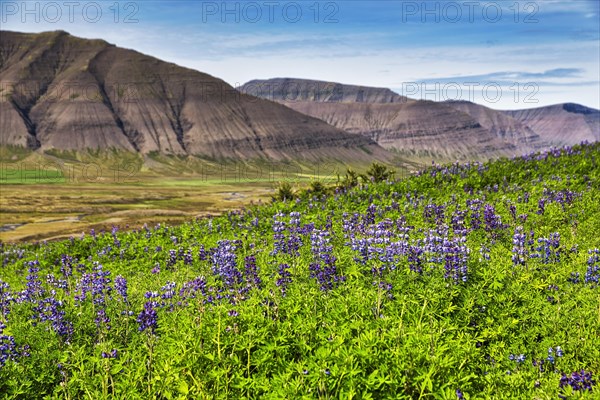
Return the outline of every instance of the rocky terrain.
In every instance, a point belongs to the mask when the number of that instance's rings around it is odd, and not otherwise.
[[[592,141],[599,140],[598,111],[577,105],[561,105],[541,108],[536,110],[500,111],[466,101],[438,102],[407,99],[386,88],[372,88],[309,80],[285,78],[250,81],[240,88],[240,92],[251,94],[283,104],[293,109],[325,121],[334,126],[353,133],[359,133],[376,141],[385,148],[424,157],[451,159],[487,159],[499,156],[511,156],[555,146],[578,143],[584,140]]]
[[[117,47],[102,40],[81,39],[60,31],[31,34],[2,31],[0,42],[0,122],[1,144],[48,150],[116,149],[145,154],[193,155],[215,159],[316,159],[353,160],[388,159],[391,155],[367,137],[347,132],[278,104],[240,93],[223,81],[210,75],[162,61],[135,51]]]
[[[191,155],[209,159],[332,160],[365,162],[377,159],[386,161],[394,158],[390,151],[409,157],[412,161],[472,159],[483,160],[500,156],[511,156],[551,147],[600,140],[600,111],[570,103],[525,110],[499,111],[466,101],[435,102],[409,99],[388,89],[302,79],[280,78],[250,81],[237,90],[220,79],[99,40],[81,39],[60,31],[31,34],[3,31],[0,40],[0,147],[17,146],[43,152],[50,150],[84,151],[117,150],[148,155],[186,156]]]
[[[567,103],[549,106],[524,110],[506,111],[502,112],[528,126],[534,131],[539,134],[541,139],[546,146],[551,145],[557,146],[578,144],[583,141],[587,141],[591,142],[600,140],[600,111],[577,104]]]

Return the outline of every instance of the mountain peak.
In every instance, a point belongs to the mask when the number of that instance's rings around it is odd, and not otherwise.
[[[243,85],[239,90],[245,93],[273,101],[288,102],[309,101],[327,103],[372,103],[377,104],[406,102],[407,98],[398,94],[387,88],[382,88],[344,84],[335,82],[294,78],[274,78],[265,80],[252,80]]]
[[[574,103],[563,103],[562,108],[566,111],[572,113],[588,115],[589,114],[596,114],[600,113],[600,110],[598,110],[584,106],[580,104]]]
[[[242,94],[220,79],[130,50],[110,45],[104,41],[79,38],[62,31],[56,31],[33,34],[3,31],[0,37],[0,82],[2,89],[0,131],[2,135],[2,145],[22,146],[42,150],[57,149],[61,150],[114,149],[146,154],[155,153],[184,155],[233,160],[258,158],[276,160],[319,159],[368,162],[373,159],[389,160],[392,156],[370,139],[335,128],[318,119],[307,116],[278,104]]]

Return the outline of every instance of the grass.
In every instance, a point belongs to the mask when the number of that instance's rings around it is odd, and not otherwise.
[[[0,392],[7,398],[214,398],[513,399],[598,398],[600,363],[600,242],[597,228],[600,224],[600,143],[482,164],[432,166],[414,178],[362,184],[321,197],[306,193],[296,200],[251,207],[208,219],[192,219],[178,226],[156,225],[136,230],[118,229],[87,233],[69,240],[1,246],[0,327],[3,357],[0,367]],[[189,188],[170,187],[144,203],[178,206],[175,193]],[[133,194],[145,187],[137,185],[130,193],[120,193],[125,201],[114,208],[137,202]],[[71,193],[74,201],[84,201],[86,197]]]
[[[155,154],[143,156],[116,150],[89,150],[84,152],[52,150],[33,152],[17,147],[0,147],[0,183],[2,190],[0,197],[0,241],[10,242],[59,238],[79,234],[90,229],[109,229],[114,225],[137,227],[160,222],[178,224],[196,217],[216,214],[250,205],[254,202],[268,202],[280,181],[288,181],[298,187],[307,185],[310,181],[319,180],[325,183],[335,183],[337,173],[342,174],[349,165],[330,163],[272,162],[265,160],[256,160],[239,163],[226,163],[194,157],[170,156]],[[407,172],[401,168],[396,168],[399,174]]]
[[[20,226],[0,233],[0,240],[7,242],[48,239],[76,235],[93,228],[110,230],[115,225],[132,228],[146,224],[153,225],[159,222],[177,224],[200,216],[213,215],[232,209],[237,209],[253,202],[269,201],[272,188],[268,182],[256,184],[222,184],[217,181],[187,180],[170,180],[162,178],[129,184],[19,184],[15,185],[3,184],[0,199],[0,226],[16,224]]]

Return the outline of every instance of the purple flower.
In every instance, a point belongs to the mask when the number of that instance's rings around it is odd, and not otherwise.
[[[115,285],[114,285],[117,292],[121,297],[126,304],[128,300],[127,287],[127,280],[122,276],[120,275],[115,278]]]
[[[226,288],[233,289],[243,281],[242,273],[238,270],[236,256],[235,252],[237,248],[233,241],[225,240],[217,241],[217,247],[211,250],[212,271],[214,275],[222,281]]]
[[[157,312],[155,308],[157,304],[153,301],[147,301],[144,305],[143,309],[140,313],[137,318],[137,322],[139,325],[138,331],[142,332],[146,330],[150,330],[150,332],[154,334],[156,329],[158,326],[158,316]]]
[[[179,291],[179,296],[183,299],[196,298],[198,291],[203,295],[207,294],[206,293],[206,282],[203,277],[198,277],[193,280],[184,283]]]
[[[485,204],[484,209],[484,218],[485,226],[486,230],[492,232],[504,228],[500,216],[496,212],[494,206],[489,204]]]
[[[162,293],[160,296],[162,300],[172,299],[175,295],[176,282],[167,282],[165,285],[160,288],[160,290]]]
[[[590,256],[587,261],[587,270],[585,275],[584,282],[593,286],[598,286],[600,283],[600,249],[593,249],[588,252]]]
[[[14,336],[3,335],[3,329],[6,327],[0,321],[0,369],[5,365],[8,360],[13,360],[18,359],[19,355],[15,341]]]
[[[595,381],[591,372],[587,372],[584,370],[574,372],[569,375],[562,373],[559,384],[559,388],[563,388],[570,385],[573,391],[592,391]]]
[[[469,250],[465,243],[466,238],[455,238],[452,240],[444,239],[443,245],[445,265],[444,263],[445,274],[443,278],[447,279],[449,278],[453,279],[455,284],[467,281],[468,270],[467,263]]]
[[[254,287],[260,289],[262,281],[259,275],[258,268],[256,265],[256,260],[255,256],[247,256],[245,259],[244,279],[249,287]]]
[[[424,255],[424,251],[421,247],[417,246],[412,246],[412,244],[409,248],[408,257],[408,261],[410,270],[417,273],[421,274],[423,271],[423,265],[424,261],[423,259]]]
[[[10,311],[10,303],[15,301],[9,289],[10,289],[9,285],[0,279],[0,317],[6,318]]]
[[[33,312],[32,318],[35,325],[38,322],[50,322],[51,327],[56,333],[64,338],[66,342],[68,342],[73,333],[73,328],[71,323],[65,319],[65,312],[62,311],[63,303],[53,297],[49,297],[42,300],[38,301],[37,305],[33,307],[34,314]]]
[[[111,328],[110,323],[110,319],[107,315],[105,309],[102,308],[97,311],[97,316],[95,320],[95,323],[99,330],[106,328],[106,330],[110,330]]]
[[[38,274],[39,270],[39,262],[37,260],[26,263],[29,265],[28,271],[29,273],[26,278],[26,288],[22,294],[25,301],[34,302],[45,294],[45,292]]]
[[[119,357],[118,356],[118,352],[117,349],[114,349],[109,352],[102,352],[101,356],[106,359],[115,358]]]
[[[77,290],[79,293],[75,295],[76,303],[81,303],[90,297],[95,305],[105,305],[106,297],[112,291],[112,287],[110,286],[111,280],[108,276],[110,275],[110,271],[104,271],[102,265],[98,264],[94,268],[94,272],[83,274],[77,285]]]
[[[560,233],[553,233],[547,238],[538,238],[538,245],[536,248],[537,252],[530,257],[536,258],[540,258],[543,264],[557,263],[560,262]]]
[[[288,284],[292,282],[292,276],[290,272],[289,271],[289,265],[285,264],[280,264],[278,272],[279,277],[276,282],[276,286],[278,286],[279,287],[281,291],[283,296],[285,296],[287,290]]]
[[[516,230],[513,236],[513,240],[512,257],[513,265],[518,266],[524,266],[528,257],[528,253],[525,242],[526,236],[521,225],[514,229]]]

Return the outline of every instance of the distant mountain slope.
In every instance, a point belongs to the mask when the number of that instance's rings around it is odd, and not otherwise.
[[[448,104],[408,99],[395,93],[388,89],[362,87],[317,81],[278,78],[271,80],[257,80],[249,82],[239,89],[244,93],[249,93],[278,102],[308,115],[319,118],[337,127],[353,133],[359,133],[375,140],[385,148],[429,156],[435,158],[440,157],[450,159],[486,159],[499,156],[516,154],[520,151],[512,139],[508,140],[484,127],[478,120],[467,113],[458,110]],[[320,89],[322,93],[315,93],[315,88]]]
[[[537,133],[533,131],[530,127],[507,114],[481,105],[466,101],[449,101],[444,103],[459,111],[466,113],[476,120],[486,129],[498,137],[513,144],[520,150],[525,151],[544,147],[545,145]]]
[[[298,102],[305,102],[303,101],[330,103],[328,102],[343,103],[379,103],[383,104],[407,102],[409,99],[394,92],[390,89],[341,84],[339,83],[304,79],[280,78],[275,78],[266,80],[255,80],[247,82],[242,88],[244,93],[273,101]]]
[[[280,160],[296,158],[350,160],[388,159],[390,155],[369,138],[344,131],[280,105],[240,93],[220,79],[98,40],[81,39],[60,31],[32,34],[2,31],[0,38],[0,122],[1,144],[24,146],[31,148],[73,150],[96,149],[119,149],[146,154],[152,152],[234,159],[263,158]]]
[[[558,146],[578,144],[583,141],[587,141],[591,142],[600,140],[600,110],[589,108],[581,105],[568,103],[523,110],[507,111],[502,112],[520,121],[528,126],[537,133],[545,144]]]
[[[384,88],[374,88],[302,79],[284,78],[253,80],[242,86],[240,91],[277,102],[308,115],[319,118],[336,127],[372,138],[385,148],[432,157],[472,159],[486,159],[499,156],[510,156],[556,146],[575,144],[585,140],[590,141],[600,140],[600,111],[575,104],[565,104],[529,110],[500,111],[466,101],[435,102],[409,99]]]

